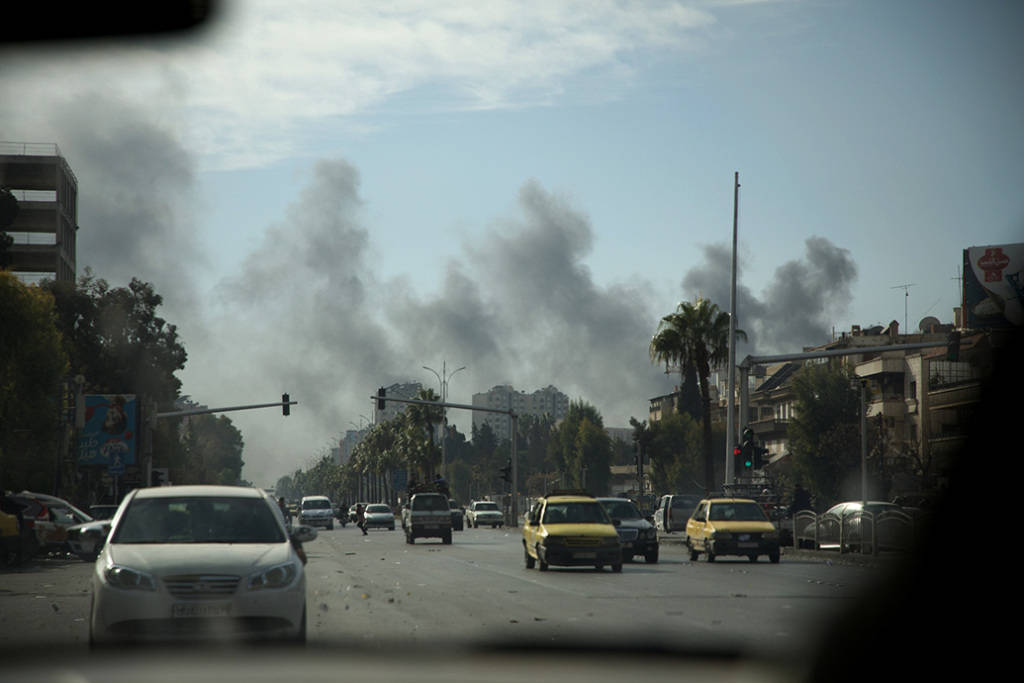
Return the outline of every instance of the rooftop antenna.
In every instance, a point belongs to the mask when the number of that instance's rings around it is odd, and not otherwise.
[[[905,284],[890,287],[896,289],[902,288],[905,292],[905,308],[904,325],[903,329],[908,331],[907,322],[908,317],[907,313],[909,294],[909,287],[916,286],[915,283],[909,283]],[[905,335],[908,332],[904,332]]]

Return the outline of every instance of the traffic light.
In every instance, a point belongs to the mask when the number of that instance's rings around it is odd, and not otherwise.
[[[285,393],[282,396],[282,413],[284,417],[290,415],[290,399],[289,394]]]
[[[953,331],[949,332],[947,339],[947,347],[946,360],[950,362],[958,362],[961,336],[961,331]]]
[[[768,452],[768,448],[754,445],[753,451],[754,449],[753,467],[756,471],[762,468],[767,464],[768,458],[767,459]]]
[[[511,459],[509,459],[505,467],[501,468],[499,471],[501,472],[503,481],[507,484],[511,482],[511,472],[512,466]]]
[[[733,460],[734,472],[738,474],[744,470],[742,466],[743,460],[742,449],[740,445],[735,445],[733,449]]]
[[[377,392],[377,410],[384,410],[386,405],[385,396],[386,398],[386,391],[384,387],[380,387]]]
[[[169,478],[169,468],[152,468],[150,486],[155,487],[164,486],[169,484],[168,478]]]
[[[742,448],[743,465],[744,471],[750,471],[754,465],[754,453],[755,447],[752,442],[747,441],[743,443]]]

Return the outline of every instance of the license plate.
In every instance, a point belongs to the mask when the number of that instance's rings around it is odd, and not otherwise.
[[[574,557],[580,559],[592,559],[596,558],[596,552],[579,552],[574,554]]]
[[[622,546],[626,548],[630,548],[633,547],[633,542],[626,541],[628,542],[622,542]]]
[[[172,610],[172,617],[177,618],[200,618],[223,617],[230,615],[230,603],[178,603],[173,605]]]
[[[759,545],[755,542],[745,542],[747,543],[740,542],[742,543],[738,543],[738,546],[742,548],[755,548]]]

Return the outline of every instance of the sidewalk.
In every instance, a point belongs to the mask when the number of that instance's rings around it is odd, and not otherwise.
[[[839,564],[869,567],[884,566],[889,566],[903,559],[907,555],[896,553],[885,553],[878,555],[864,555],[857,553],[847,553],[841,554],[837,551],[799,549],[791,546],[782,546],[781,551],[782,557],[794,560],[828,562]],[[685,546],[685,536],[682,532],[664,533],[659,531],[658,536],[659,544],[669,546]]]

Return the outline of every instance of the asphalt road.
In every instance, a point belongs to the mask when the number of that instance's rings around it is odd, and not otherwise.
[[[784,655],[813,650],[824,624],[838,615],[885,570],[802,555],[786,556],[775,566],[764,559],[753,565],[744,558],[719,558],[715,563],[691,562],[682,545],[663,543],[659,564],[627,563],[620,574],[588,568],[553,568],[547,573],[525,569],[518,529],[470,529],[455,533],[452,546],[427,538],[407,546],[401,531],[371,531],[367,537],[351,526],[322,532],[308,545],[308,637],[313,644],[339,644],[359,648],[390,648],[394,643],[503,642],[543,641],[555,644],[603,641],[680,648],[725,645]],[[63,649],[86,649],[90,565],[76,559],[48,559],[0,573],[0,623],[7,646],[57,644]]]

